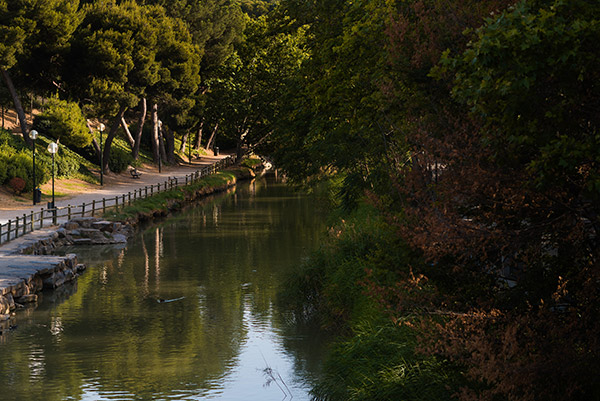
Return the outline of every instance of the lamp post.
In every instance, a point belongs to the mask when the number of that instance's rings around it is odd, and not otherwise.
[[[191,166],[192,162],[192,158],[191,141],[191,133],[189,133],[188,136],[188,155],[189,163]]]
[[[100,135],[100,185],[103,186],[103,145],[102,140],[103,132],[105,128],[104,124],[100,123],[99,127]]]
[[[36,186],[36,176],[35,155],[35,141],[38,136],[38,132],[35,130],[31,130],[28,136],[32,139],[33,143],[32,147],[33,163],[33,205],[36,205],[36,199],[37,195]]]
[[[50,208],[55,209],[55,197],[54,184],[55,170],[55,166],[54,161],[55,155],[58,149],[58,145],[54,142],[51,142],[48,146],[47,150],[52,156],[52,199],[51,206],[49,205]]]
[[[158,119],[159,134],[158,153],[158,161],[159,173],[161,173],[161,157],[162,159],[161,150],[161,146],[160,146],[162,135],[162,121]]]

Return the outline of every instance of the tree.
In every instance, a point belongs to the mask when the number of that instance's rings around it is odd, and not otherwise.
[[[243,15],[238,4],[229,0],[212,0],[200,2],[188,0],[169,1],[159,0],[147,0],[146,4],[159,4],[165,8],[169,16],[175,19],[184,21],[191,36],[192,42],[201,56],[200,69],[199,74],[201,78],[197,91],[192,95],[187,93],[186,100],[180,105],[188,109],[183,112],[178,112],[178,126],[174,126],[170,121],[170,125],[185,132],[197,129],[199,133],[206,117],[203,107],[206,103],[205,95],[209,89],[209,83],[222,63],[232,53],[234,44],[240,40],[244,25]],[[195,143],[199,143],[199,136]],[[185,119],[185,125],[181,124]]]
[[[153,23],[151,9],[138,6],[134,1],[125,1],[117,4],[113,1],[108,1],[84,6],[85,16],[75,35],[67,64],[68,87],[71,94],[82,100],[86,108],[105,119],[112,119],[103,151],[103,170],[107,171],[112,141],[127,109],[136,105],[145,94],[147,88],[158,81],[159,65],[155,58],[158,40],[157,24]]]
[[[555,399],[595,399],[600,393],[589,373],[598,370],[598,310],[599,212],[598,164],[600,160],[597,105],[600,94],[595,83],[598,79],[596,43],[600,38],[599,24],[600,6],[586,1],[549,1],[522,2],[496,17],[488,19],[466,51],[459,55],[445,57],[443,72],[455,73],[453,93],[460,102],[471,107],[474,124],[458,154],[448,159],[440,180],[447,182],[436,189],[438,205],[449,222],[463,218],[454,234],[467,233],[460,241],[457,235],[444,235],[447,245],[438,250],[436,259],[452,258],[460,269],[468,266],[479,274],[507,274],[512,286],[504,289],[497,280],[485,303],[479,303],[480,310],[451,320],[442,330],[437,351],[467,367],[468,377],[479,385],[463,392],[463,399],[487,399],[491,397],[520,400]],[[422,237],[430,244],[441,238],[438,234]],[[514,376],[515,371],[521,372],[517,381]]]
[[[31,141],[28,136],[28,126],[24,111],[11,76],[13,71],[17,73],[23,87],[37,93],[45,93],[55,86],[58,79],[57,74],[60,64],[61,57],[69,46],[69,42],[74,31],[80,21],[80,15],[78,11],[79,0],[17,0],[8,2],[3,0],[0,4],[0,71],[11,94],[20,123],[23,136],[27,144],[31,146]]]

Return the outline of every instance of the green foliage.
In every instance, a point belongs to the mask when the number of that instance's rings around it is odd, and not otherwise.
[[[1,0],[0,5],[0,66],[4,69],[9,69],[16,65],[16,75],[24,77],[21,83],[27,88],[37,92],[46,91],[53,87],[53,83],[56,79],[60,65],[61,57],[68,46],[72,33],[80,21],[80,14],[78,10],[79,0],[47,0],[34,2],[27,0]]]
[[[7,69],[13,66],[16,62],[16,56],[23,48],[23,43],[26,36],[24,28],[14,23],[15,20],[18,15],[13,3],[13,1],[1,0],[0,3],[0,68]]]
[[[325,174],[343,172],[354,179],[347,180],[345,192],[351,197],[360,197],[367,188],[389,193],[389,187],[377,177],[388,177],[385,155],[386,138],[385,134],[390,128],[385,120],[386,106],[380,89],[384,82],[383,77],[388,64],[384,50],[387,42],[385,33],[386,23],[393,11],[393,2],[378,1],[362,2],[331,1],[327,2],[302,2],[291,1],[283,3],[281,11],[290,25],[299,27],[305,33],[308,56],[301,60],[299,73],[289,80],[278,111],[281,115],[268,149],[272,154],[276,165],[284,169],[290,178],[296,181]]]
[[[253,169],[261,165],[262,165],[262,160],[258,158],[245,158],[240,164],[241,166],[246,167]]]
[[[472,112],[481,118],[488,128],[486,139],[494,149],[498,161],[529,170],[538,187],[564,187],[576,184],[595,200],[600,200],[600,176],[598,168],[600,161],[600,139],[598,118],[589,112],[597,104],[600,95],[595,84],[599,80],[597,45],[600,40],[600,7],[598,3],[581,0],[550,0],[544,1],[522,1],[496,18],[491,19],[479,30],[469,49],[460,56],[445,58],[443,66],[456,72],[454,96],[471,107]]]
[[[293,310],[298,320],[318,320],[324,327],[341,329],[346,327],[353,322],[360,321],[366,318],[378,308],[375,301],[366,294],[365,280],[369,274],[385,282],[393,282],[396,272],[407,271],[409,264],[416,259],[406,247],[396,237],[391,229],[371,207],[362,204],[352,215],[329,229],[330,238],[322,247],[303,263],[285,286],[280,297],[281,301]]]
[[[313,253],[283,288],[279,300],[292,309],[297,320],[318,320],[321,325],[346,332],[347,336],[337,341],[326,361],[323,374],[312,391],[315,400],[450,400],[461,377],[460,372],[449,364],[432,357],[419,355],[416,351],[419,330],[408,321],[392,323],[367,284],[367,280],[376,280],[382,284],[392,285],[420,261],[408,248],[399,241],[393,231],[375,210],[363,204],[338,225],[331,228],[329,241],[317,252]]]
[[[55,156],[55,173],[56,177],[65,178],[69,178],[74,176],[79,170],[80,165],[78,161],[71,157],[71,155],[67,155],[61,152],[61,153]]]
[[[79,107],[76,103],[58,99],[56,96],[49,99],[44,108],[44,112],[35,118],[33,127],[45,135],[60,141],[61,144],[78,148],[82,148],[89,145],[92,141],[92,137],[86,124],[86,121]]]
[[[0,185],[7,185],[11,179],[17,177],[22,178],[25,182],[25,186],[24,190],[27,192],[33,190],[33,169],[32,152],[26,148],[21,140],[7,131],[0,130]],[[39,185],[47,182],[50,176],[50,172],[47,164],[43,158],[36,157],[36,183]]]
[[[131,155],[131,153],[119,147],[113,146],[111,150],[109,161],[109,166],[110,170],[116,173],[119,173],[126,170],[128,166],[133,163],[133,158]]]
[[[135,1],[116,2],[108,1],[84,5],[85,16],[75,33],[67,59],[65,76],[69,91],[75,98],[92,100],[90,107],[102,116],[114,116],[121,106],[134,107],[147,87],[156,83],[159,78],[159,66],[155,58],[156,48],[158,41],[158,30],[157,21],[151,17],[152,8],[139,6]]]
[[[315,400],[342,401],[396,400],[417,401],[440,401],[453,399],[453,393],[457,388],[461,377],[458,371],[449,364],[434,357],[426,357],[416,353],[418,329],[406,324],[392,324],[384,318],[375,318],[370,322],[364,322],[355,326],[351,338],[337,343],[328,357],[324,367],[324,373],[311,392]]]

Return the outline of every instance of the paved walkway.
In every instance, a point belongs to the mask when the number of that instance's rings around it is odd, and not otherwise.
[[[91,203],[93,200],[100,201],[104,198],[113,198],[118,195],[126,194],[134,190],[159,183],[165,182],[170,177],[183,177],[214,163],[219,160],[228,157],[227,153],[217,156],[203,156],[193,160],[192,164],[182,164],[178,166],[170,166],[163,168],[160,174],[157,168],[141,168],[137,170],[143,175],[138,179],[133,179],[128,171],[120,175],[114,180],[110,184],[106,184],[93,192],[89,192],[67,197],[56,198],[55,203],[58,208],[70,205],[79,205],[83,203]],[[0,224],[4,224],[18,216],[21,218],[25,214],[29,215],[33,211],[37,213],[43,208],[47,208],[46,201],[35,206],[30,205],[18,210],[13,209],[9,210],[3,209],[0,204]]]

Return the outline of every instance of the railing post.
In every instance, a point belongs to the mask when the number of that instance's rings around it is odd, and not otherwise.
[[[0,222],[0,245],[2,242],[2,225]]]
[[[157,192],[160,193],[160,188],[161,184],[159,182],[157,185]]]
[[[31,224],[31,232],[35,231],[34,230],[34,211],[31,211],[31,216],[30,220]]]
[[[131,205],[131,192],[128,192],[128,205]]]
[[[26,233],[27,222],[26,221],[26,214],[23,214],[23,235],[27,234]]]
[[[106,199],[104,198],[102,198],[102,202],[103,214],[106,213]]]
[[[15,232],[15,237],[16,239],[19,235],[19,218],[17,215],[16,219]]]
[[[7,241],[10,241],[11,227],[12,220],[10,220],[8,221],[7,234]]]
[[[70,204],[68,204],[67,209],[68,216],[68,220],[70,221],[72,216],[72,208]]]
[[[124,208],[125,204],[125,194],[123,194],[122,197],[122,205]]]
[[[41,208],[40,217],[40,229],[43,228],[44,218],[44,210],[45,209]]]
[[[96,200],[94,200],[96,199],[92,200],[92,212],[91,214],[93,218],[95,214],[96,204]]]
[[[81,207],[82,209],[81,213],[81,217],[84,217],[85,213],[85,202],[84,202]]]
[[[118,196],[119,195],[115,196],[115,208],[118,212]]]

